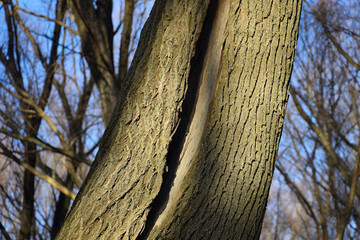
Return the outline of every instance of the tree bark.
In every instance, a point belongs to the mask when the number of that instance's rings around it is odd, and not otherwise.
[[[79,193],[57,239],[255,239],[259,238],[284,118],[301,8],[301,0],[288,1],[229,1],[201,0],[197,1],[159,0],[155,4],[142,33],[138,49],[125,81],[124,90],[118,100],[113,116],[105,133],[95,161],[84,184]]]

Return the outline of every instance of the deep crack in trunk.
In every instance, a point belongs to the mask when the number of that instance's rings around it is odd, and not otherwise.
[[[209,110],[216,86],[221,54],[224,38],[223,34],[227,19],[227,13],[229,5],[229,1],[220,2],[217,0],[212,0],[209,5],[200,36],[197,43],[195,54],[191,61],[187,92],[182,105],[182,111],[179,113],[180,123],[169,145],[166,165],[169,171],[164,171],[162,186],[158,194],[152,203],[144,229],[141,234],[137,237],[137,240],[147,239],[154,226],[159,226],[162,222],[180,190],[181,183],[189,170],[195,157],[199,147],[209,113]]]

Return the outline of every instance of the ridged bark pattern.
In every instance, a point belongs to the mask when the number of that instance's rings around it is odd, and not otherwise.
[[[260,234],[280,138],[284,119],[286,103],[288,98],[289,84],[297,38],[301,6],[301,1],[260,1],[231,1],[228,14],[228,22],[223,36],[223,47],[217,86],[201,146],[189,172],[182,183],[181,190],[164,220],[151,233],[149,239],[258,239]]]
[[[161,0],[155,3],[154,8],[144,28],[136,55],[126,78],[124,88],[104,137],[94,164],[57,239],[255,239],[259,238],[283,123],[300,17],[301,0],[258,0],[205,1]],[[169,173],[177,173],[175,178],[169,177]]]
[[[159,192],[166,163],[166,157],[169,144],[178,124],[182,104],[186,91],[191,59],[194,54],[195,45],[200,33],[209,1],[189,1],[175,0],[169,1],[161,0],[156,2],[142,33],[137,52],[124,84],[123,91],[119,99],[108,127],[104,134],[103,140],[99,152],[87,178],[76,199],[64,225],[56,239],[135,239],[144,227],[150,205]]]

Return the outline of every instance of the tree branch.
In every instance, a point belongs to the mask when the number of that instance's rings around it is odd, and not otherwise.
[[[41,140],[37,138],[28,136],[24,136],[20,134],[13,133],[6,130],[7,129],[0,128],[0,133],[2,133],[8,136],[24,141],[31,143],[33,143],[41,147],[45,150],[48,150],[63,155],[72,159],[78,162],[88,164],[86,165],[91,166],[91,162],[90,161],[85,159],[81,159],[76,156],[70,151],[63,149],[58,148],[46,143]]]
[[[72,199],[75,199],[76,195],[76,194],[60,183],[52,177],[48,175],[42,173],[37,170],[28,164],[22,161],[18,158],[0,142],[0,147],[3,151],[1,154],[13,160],[19,165],[23,167],[25,169],[41,179],[47,182],[53,187]]]
[[[0,223],[0,229],[2,233],[6,240],[12,240],[9,234],[6,230],[4,226],[3,226],[1,222]]]

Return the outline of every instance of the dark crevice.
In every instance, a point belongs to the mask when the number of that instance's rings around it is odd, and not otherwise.
[[[200,84],[200,78],[211,32],[218,4],[218,0],[212,0],[209,4],[207,12],[199,38],[196,44],[195,54],[190,63],[190,70],[188,82],[188,87],[182,106],[182,110],[179,114],[180,122],[178,127],[169,145],[166,163],[169,171],[164,171],[163,178],[163,182],[159,192],[151,204],[146,223],[143,231],[135,240],[143,240],[147,239],[156,222],[156,221],[166,206],[169,198],[170,191],[173,185],[179,163],[179,159],[194,113],[198,93]]]

